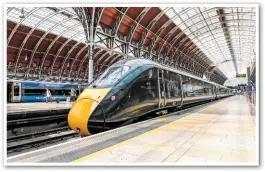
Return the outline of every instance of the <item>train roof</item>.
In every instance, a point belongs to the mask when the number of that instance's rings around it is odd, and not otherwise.
[[[222,87],[223,88],[228,88],[226,87],[218,84],[204,79],[193,75],[188,73],[184,71],[181,71],[177,69],[173,69],[172,67],[160,64],[151,60],[144,58],[140,57],[142,58],[130,58],[119,61],[112,66],[121,65],[126,65],[130,66],[137,67],[144,65],[151,65],[159,67],[170,71],[178,73],[182,75],[187,76],[194,79],[200,80],[207,83]]]

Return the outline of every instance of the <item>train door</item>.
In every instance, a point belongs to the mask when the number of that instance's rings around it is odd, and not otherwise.
[[[13,95],[12,98],[12,102],[21,102],[21,83],[16,83],[14,82],[12,86],[12,91]]]
[[[214,84],[212,87],[213,87],[213,93],[215,100],[217,97],[217,88]]]
[[[164,107],[166,103],[166,97],[165,90],[164,75],[163,76],[164,71],[162,69],[158,69],[158,77],[159,91],[159,95],[160,99],[159,102],[159,107]]]
[[[178,78],[177,76],[178,80],[179,85],[178,83],[178,85],[180,97],[181,99],[179,103],[179,107],[181,107],[183,104],[183,100],[184,96],[183,98],[184,94],[183,91],[182,76],[178,74]]]
[[[13,94],[12,89],[12,87],[13,83],[11,82],[7,82],[7,103],[11,103],[12,101]]]

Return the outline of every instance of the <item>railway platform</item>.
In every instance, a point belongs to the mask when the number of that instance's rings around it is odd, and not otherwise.
[[[206,165],[233,164],[258,165],[258,158],[256,132],[256,123],[251,116],[249,104],[245,97],[241,95],[237,95],[204,105],[198,107],[191,110],[185,110],[153,119],[134,124],[113,130],[74,140],[50,147],[27,153],[7,158],[8,165],[17,164],[34,163],[73,163],[83,165],[93,165],[103,163],[114,164],[125,164],[134,163],[144,165],[150,163],[155,163],[185,165]]]
[[[63,110],[72,108],[73,102],[60,102],[58,103],[54,102],[50,103],[40,102],[38,102],[33,103],[8,103],[7,106],[7,114],[14,113],[20,113],[36,111],[55,110]]]

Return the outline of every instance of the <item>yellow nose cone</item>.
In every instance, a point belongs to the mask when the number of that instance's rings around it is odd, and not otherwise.
[[[88,131],[88,121],[93,112],[98,105],[106,95],[109,92],[110,88],[106,88],[102,89],[87,89],[83,91],[76,102],[72,107],[68,115],[68,124],[70,128],[83,135],[88,135],[92,134]]]
[[[70,127],[70,128],[83,135],[90,135],[89,131],[88,130],[88,121],[91,115],[98,103],[90,99],[81,99],[76,102],[71,109],[68,115],[68,123]]]

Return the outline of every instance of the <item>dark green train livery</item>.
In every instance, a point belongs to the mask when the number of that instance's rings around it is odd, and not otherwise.
[[[207,81],[200,78],[181,71],[175,70],[146,59],[136,58],[119,61],[110,67],[93,83],[86,89],[85,89],[76,102],[69,113],[68,118],[69,125],[72,129],[85,135],[98,132],[100,130],[108,130],[122,125],[131,123],[141,117],[143,117],[153,112],[159,112],[170,107],[178,108],[184,105],[207,100],[212,100],[232,95],[230,89],[212,82]]]

